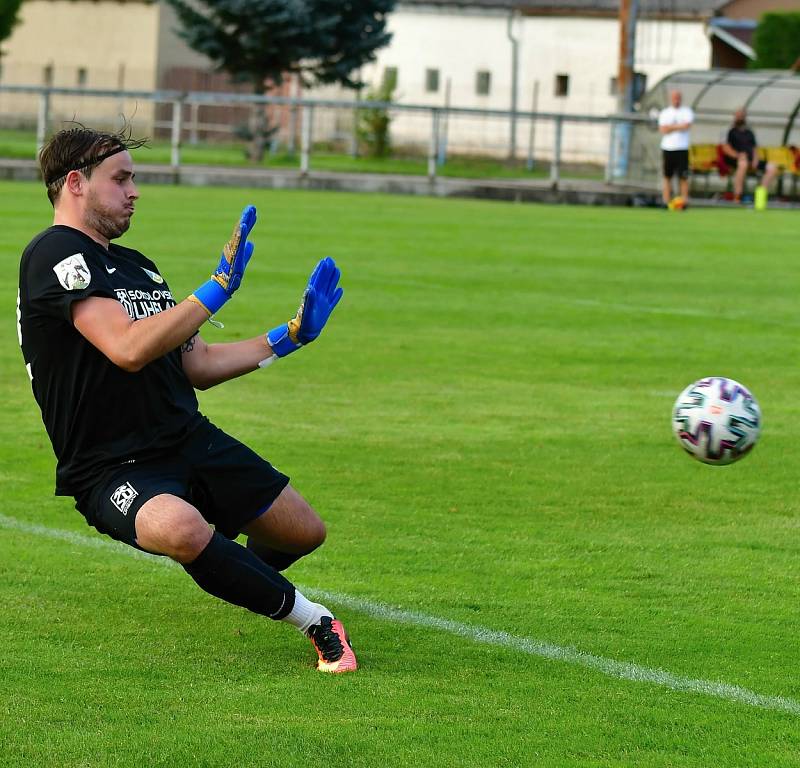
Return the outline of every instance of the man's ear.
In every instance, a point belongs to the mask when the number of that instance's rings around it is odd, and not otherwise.
[[[64,184],[64,188],[74,195],[79,196],[83,195],[85,178],[81,172],[76,170],[72,170],[67,175]]]

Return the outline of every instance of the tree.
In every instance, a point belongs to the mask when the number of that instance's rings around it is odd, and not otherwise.
[[[0,43],[10,37],[14,27],[19,22],[18,13],[23,0],[3,0],[0,3]],[[2,50],[0,50],[0,57],[2,57]]]
[[[753,41],[757,59],[750,65],[754,68],[789,69],[800,58],[800,12],[772,12],[763,14],[755,31]]]
[[[386,31],[387,14],[394,8],[395,0],[166,0],[176,11],[182,27],[179,33],[193,49],[207,56],[218,69],[229,73],[235,82],[251,82],[254,94],[263,95],[272,87],[279,86],[287,75],[297,74],[305,86],[321,83],[339,83],[351,88],[360,88],[363,84],[352,75],[364,64],[375,60],[375,51],[388,43],[392,35]],[[259,162],[263,156],[266,133],[266,116],[262,105],[255,108],[250,157]]]

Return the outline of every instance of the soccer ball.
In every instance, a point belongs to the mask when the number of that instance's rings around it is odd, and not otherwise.
[[[761,414],[759,405],[750,392],[736,381],[723,377],[708,377],[695,382],[686,388],[678,397],[673,408],[672,423],[673,431],[681,446],[694,458],[704,463],[718,465],[731,464],[744,456],[753,448],[759,437],[761,426]]]
[[[671,210],[676,210],[680,211],[686,209],[686,202],[683,197],[678,196],[669,201],[668,208]]]

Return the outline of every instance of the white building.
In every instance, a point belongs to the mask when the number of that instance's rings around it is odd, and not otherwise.
[[[402,103],[508,110],[512,108],[513,38],[517,47],[517,110],[567,114],[607,115],[618,110],[616,86],[620,40],[619,1],[545,0],[404,0],[390,17],[391,45],[378,52],[377,62],[363,71],[364,78],[373,84],[388,76],[397,79],[396,99]],[[641,15],[637,30],[635,70],[641,75],[640,82],[649,86],[678,69],[707,69],[713,60],[707,21],[725,0],[676,0],[659,6],[670,10],[655,14],[653,2],[640,2]],[[451,117],[447,130],[450,150],[490,149],[499,154],[508,154],[511,128],[508,119]],[[566,123],[563,150],[570,159],[602,162],[608,152],[608,128]],[[397,115],[392,126],[394,144],[425,144],[430,138],[429,120]],[[547,154],[552,144],[551,123],[544,121],[535,125],[536,154]],[[517,125],[517,154],[525,154],[530,136],[529,120]]]

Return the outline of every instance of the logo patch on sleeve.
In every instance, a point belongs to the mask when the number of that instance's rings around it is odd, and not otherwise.
[[[157,284],[163,284],[164,280],[160,275],[146,268],[142,267],[143,271]]]
[[[124,515],[126,515],[133,501],[139,494],[128,481],[115,490],[110,498],[115,507]]]
[[[86,263],[82,253],[76,253],[64,259],[53,267],[53,269],[61,285],[67,290],[81,290],[86,288],[89,284],[91,280],[91,273]]]

